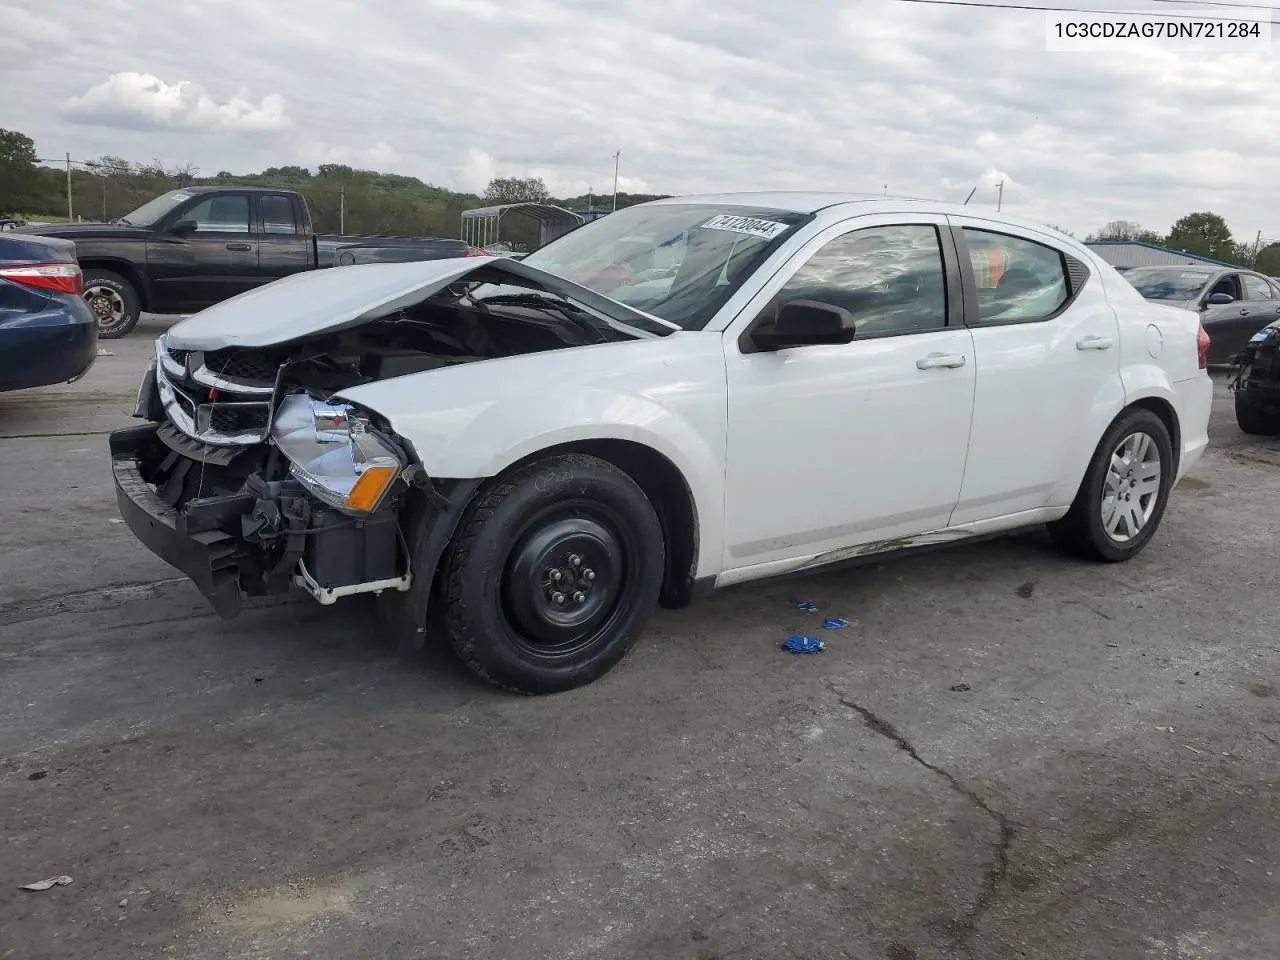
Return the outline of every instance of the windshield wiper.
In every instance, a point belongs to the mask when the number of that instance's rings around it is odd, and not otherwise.
[[[132,222],[125,218],[122,217],[113,222],[117,224],[128,225],[134,225]]]
[[[570,302],[555,295],[535,292],[529,293],[497,295],[479,298],[472,302],[480,304],[502,304],[540,308],[553,308],[580,330],[590,335],[598,342],[605,343],[608,339],[597,325],[587,318],[590,314]]]

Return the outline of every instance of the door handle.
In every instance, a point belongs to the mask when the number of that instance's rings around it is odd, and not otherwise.
[[[1078,341],[1076,345],[1078,350],[1107,350],[1113,345],[1113,341],[1110,337],[1091,336],[1087,336]]]
[[[916,361],[917,369],[924,370],[943,367],[948,368],[957,368],[963,366],[966,362],[965,356],[961,354],[947,354],[934,352]]]
[[[248,243],[226,243],[226,249],[234,251],[249,251],[252,249],[252,245]]]

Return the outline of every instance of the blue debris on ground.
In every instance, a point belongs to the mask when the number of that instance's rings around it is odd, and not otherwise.
[[[849,620],[838,618],[828,618],[822,623],[822,628],[827,629],[842,629],[851,625]]]
[[[794,599],[790,601],[793,606],[802,611],[812,613],[818,612],[818,608],[811,602],[804,600],[798,600]]]
[[[793,654],[820,653],[825,647],[824,642],[816,637],[797,635],[793,635],[781,644],[781,648]]]

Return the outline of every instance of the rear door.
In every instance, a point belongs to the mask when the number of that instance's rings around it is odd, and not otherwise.
[[[285,276],[310,269],[312,256],[311,239],[302,222],[294,197],[288,194],[263,193],[256,195],[258,232],[258,271],[260,283],[267,283]]]
[[[977,375],[969,453],[959,501],[950,521],[956,525],[1007,517],[1049,506],[1084,449],[1091,453],[1106,426],[1106,415],[1096,412],[1098,398],[1110,387],[1119,390],[1119,326],[1098,282],[1088,283],[1086,266],[1055,245],[1052,237],[972,217],[952,216],[951,220],[965,283],[966,320],[973,335]]]

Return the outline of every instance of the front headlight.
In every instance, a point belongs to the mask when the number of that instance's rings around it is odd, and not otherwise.
[[[355,514],[368,514],[376,509],[406,465],[400,454],[372,432],[369,421],[349,404],[331,404],[302,395],[293,395],[284,399],[277,409],[271,431],[272,440],[290,462],[292,475],[320,500],[342,511]]]

